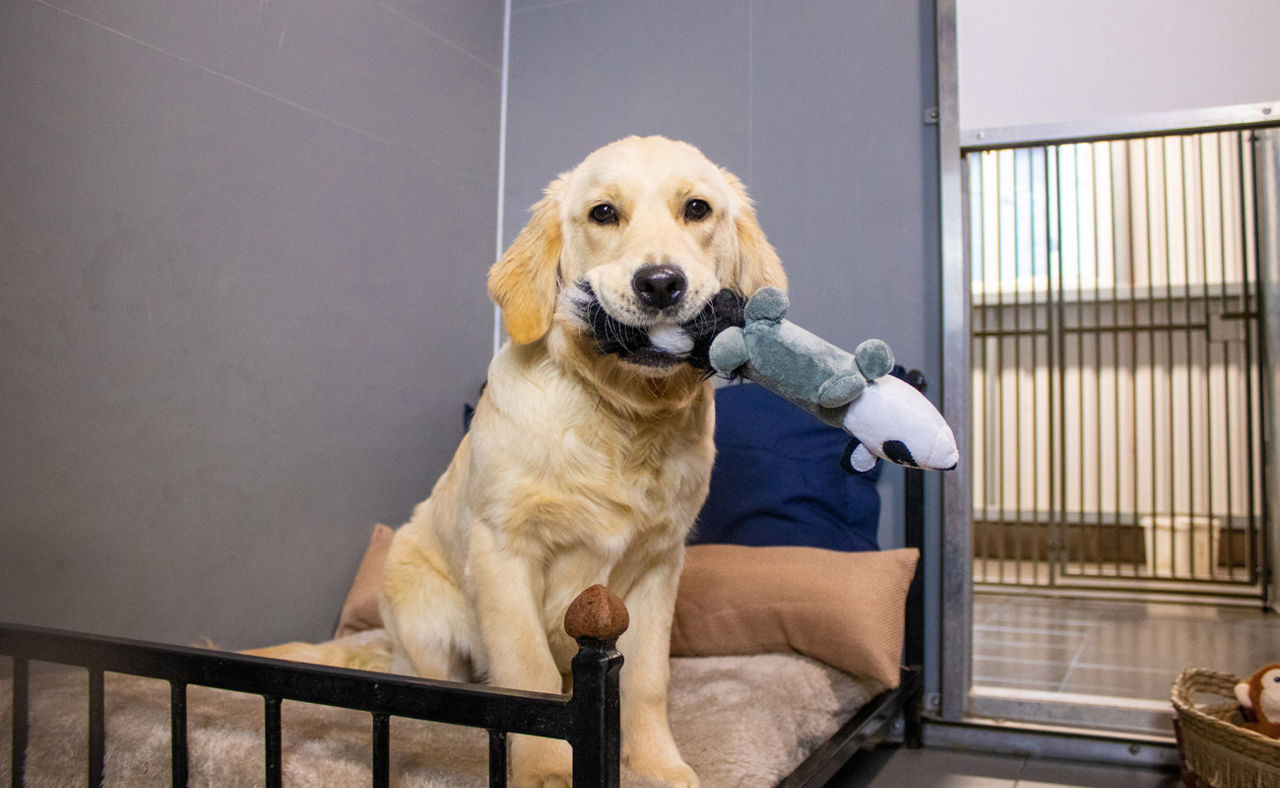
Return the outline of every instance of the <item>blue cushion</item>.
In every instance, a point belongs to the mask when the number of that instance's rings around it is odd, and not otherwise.
[[[840,465],[850,437],[758,384],[746,384],[723,387],[716,394],[717,419],[715,437],[718,452],[712,476],[710,492],[689,543],[724,543],[757,546],[796,545],[848,551],[876,550],[880,503],[875,484],[880,472],[879,462],[869,473],[849,474]]]

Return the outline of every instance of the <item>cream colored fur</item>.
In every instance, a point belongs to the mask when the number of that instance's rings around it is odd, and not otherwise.
[[[380,607],[393,647],[394,669],[432,678],[484,678],[494,685],[549,692],[562,692],[575,644],[562,632],[564,610],[578,593],[596,583],[605,584],[625,601],[632,624],[618,644],[627,661],[621,677],[624,759],[630,771],[669,786],[694,786],[699,781],[677,750],[666,719],[670,630],[685,538],[706,496],[713,457],[713,392],[706,378],[688,365],[644,366],[601,354],[574,306],[585,280],[609,315],[627,325],[657,331],[674,328],[697,313],[723,286],[748,294],[765,285],[785,287],[785,276],[739,181],[687,144],[656,137],[630,137],[602,148],[550,184],[529,223],[490,272],[489,286],[512,340],[494,358],[468,434],[429,497],[397,533],[388,555]],[[517,737],[512,744],[513,782],[518,786],[568,785],[571,752],[564,742]],[[684,300],[661,312],[644,308],[630,284],[638,268],[652,264],[675,264],[688,280]],[[592,208],[607,203],[616,210],[616,224],[591,221]],[[684,209],[692,198],[711,205],[710,215],[693,220]]]

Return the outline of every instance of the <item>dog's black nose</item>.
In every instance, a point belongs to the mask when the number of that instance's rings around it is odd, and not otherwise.
[[[687,280],[683,272],[676,266],[669,263],[643,266],[633,277],[632,286],[639,299],[644,305],[660,310],[665,309],[679,302],[684,296],[687,286]]]

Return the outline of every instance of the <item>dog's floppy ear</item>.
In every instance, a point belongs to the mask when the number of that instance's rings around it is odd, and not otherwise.
[[[749,296],[762,287],[773,287],[786,290],[786,276],[776,252],[767,239],[758,222],[752,203],[741,181],[726,169],[722,171],[734,192],[733,218],[735,235],[735,278],[743,293]]]
[[[559,179],[548,187],[544,197],[533,206],[531,219],[499,260],[490,268],[488,280],[489,294],[502,310],[507,333],[516,343],[529,343],[540,339],[550,329],[556,304],[562,239],[559,211],[563,179]]]

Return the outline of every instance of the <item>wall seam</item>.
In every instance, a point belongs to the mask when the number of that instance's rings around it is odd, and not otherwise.
[[[500,259],[504,249],[503,229],[505,205],[506,155],[508,118],[509,75],[510,69],[510,40],[512,11],[511,0],[505,0],[504,7],[502,55],[500,78],[500,96],[497,193],[495,241],[495,260]],[[501,345],[503,336],[501,312],[496,303],[493,308],[493,331],[492,351],[495,356]]]

